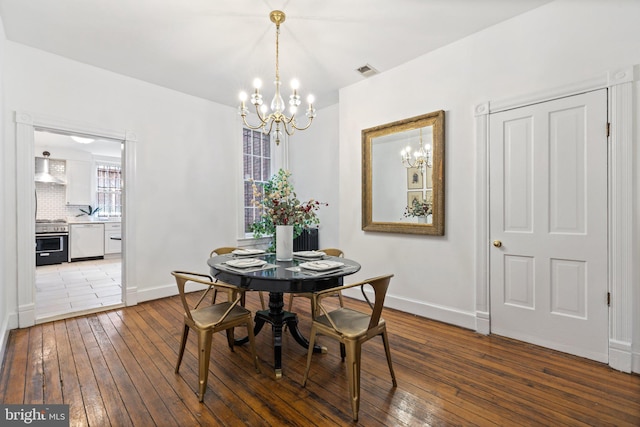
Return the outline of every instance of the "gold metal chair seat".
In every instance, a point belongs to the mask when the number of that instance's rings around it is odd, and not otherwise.
[[[324,314],[315,319],[316,322],[341,334],[344,338],[355,339],[362,337],[370,338],[370,333],[369,324],[371,316],[348,308],[341,308],[331,312],[331,319]],[[378,328],[384,327],[385,323],[384,319],[380,319],[378,323]],[[377,335],[377,332],[372,335]]]
[[[213,328],[218,325],[219,325],[224,316],[224,322],[233,322],[239,320],[243,320],[248,314],[251,315],[250,311],[240,306],[236,306],[229,302],[225,302],[194,310],[191,310],[191,316],[196,327],[202,329]]]

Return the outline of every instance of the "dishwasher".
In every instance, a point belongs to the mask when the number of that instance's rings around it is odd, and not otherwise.
[[[70,224],[69,229],[69,255],[70,261],[91,258],[104,258],[104,223],[98,224]]]

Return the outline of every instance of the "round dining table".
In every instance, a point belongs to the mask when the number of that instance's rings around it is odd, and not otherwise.
[[[295,257],[290,261],[278,261],[272,252],[250,256],[240,256],[229,254],[211,257],[208,261],[212,277],[247,291],[260,291],[269,292],[269,309],[256,311],[254,332],[257,336],[266,322],[272,324],[275,377],[282,378],[282,335],[285,324],[297,343],[308,349],[309,341],[299,332],[297,315],[284,310],[284,293],[311,293],[343,285],[343,277],[360,271],[360,264],[352,260],[340,257],[323,256],[322,258],[301,258]],[[239,346],[247,341],[247,337],[236,341]],[[322,352],[321,346],[314,346],[314,352]]]

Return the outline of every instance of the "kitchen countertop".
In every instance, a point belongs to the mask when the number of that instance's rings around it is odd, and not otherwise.
[[[80,217],[67,217],[67,224],[73,224],[104,223],[121,223],[121,218],[114,218],[110,219],[108,218],[104,218],[96,217],[98,218]]]

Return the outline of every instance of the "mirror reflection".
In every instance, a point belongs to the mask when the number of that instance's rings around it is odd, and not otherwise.
[[[363,130],[363,229],[367,231],[382,231],[421,234],[444,235],[443,153],[444,149],[444,111],[438,111],[421,116],[369,129]]]

